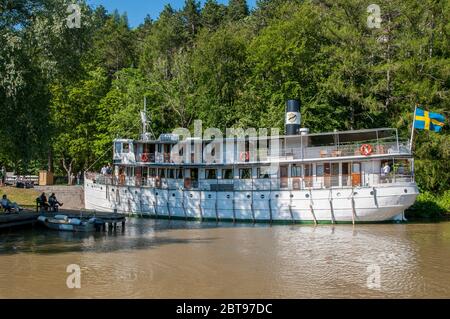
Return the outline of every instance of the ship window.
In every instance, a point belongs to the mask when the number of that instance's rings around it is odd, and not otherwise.
[[[301,168],[303,167],[299,166],[292,166],[291,172],[291,176],[294,177],[300,177],[302,176],[302,172]]]
[[[288,177],[288,166],[280,166],[280,177]]]
[[[318,177],[322,177],[324,174],[324,165],[322,164],[316,164],[316,176]]]
[[[177,178],[179,179],[183,179],[183,169],[178,169],[177,172]]]
[[[307,164],[305,165],[304,166],[304,176],[307,177],[311,177],[312,175],[312,164]]]
[[[168,173],[168,178],[173,179],[175,178],[175,169],[169,169],[168,171],[169,175]]]
[[[121,153],[121,143],[116,142],[115,144],[114,142],[114,145],[115,153]]]
[[[217,170],[215,169],[206,169],[206,179],[216,179],[217,177]]]
[[[128,153],[129,151],[129,143],[124,143],[121,145],[123,145],[122,149],[122,153]]]
[[[244,168],[239,170],[240,174],[239,172],[240,179],[251,179],[251,168]]]
[[[270,177],[270,167],[260,167],[262,168],[257,168],[257,175],[259,179],[269,179]]]
[[[165,178],[165,169],[161,168],[159,170],[158,168],[159,177],[164,178]]]
[[[231,169],[223,169],[222,172],[222,179],[233,179],[233,170]]]
[[[151,177],[155,177],[156,175],[156,170],[154,168],[150,168],[149,171],[149,176]]]
[[[191,169],[190,170],[190,177],[193,181],[197,181],[198,179],[198,168],[193,168]]]

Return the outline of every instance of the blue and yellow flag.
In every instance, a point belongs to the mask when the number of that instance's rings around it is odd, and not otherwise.
[[[445,118],[443,115],[426,111],[420,108],[416,108],[414,122],[414,128],[425,130],[431,130],[435,132],[440,132],[445,123]]]

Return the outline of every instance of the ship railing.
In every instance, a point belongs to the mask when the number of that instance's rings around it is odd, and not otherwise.
[[[129,186],[176,190],[187,189],[209,191],[258,191],[289,190],[322,189],[352,187],[369,187],[392,184],[410,183],[414,182],[414,176],[408,170],[391,172],[389,174],[377,173],[353,173],[336,175],[314,176],[283,177],[279,178],[264,178],[232,179],[228,180],[220,179],[192,180],[188,178],[182,179],[175,179],[151,177],[132,177],[114,176],[98,174],[86,174],[86,179],[98,184],[118,186]]]
[[[309,159],[330,158],[356,156],[361,156],[361,146],[365,144],[370,145],[372,151],[366,156],[375,155],[406,154],[410,154],[409,147],[409,142],[405,140],[399,141],[397,144],[397,141],[380,141],[369,140],[356,143],[351,143],[335,145],[312,146],[302,147],[287,147],[279,149],[278,152],[270,149],[257,152],[246,152],[245,156],[237,156],[236,161],[240,163],[259,161],[288,160],[298,160]]]

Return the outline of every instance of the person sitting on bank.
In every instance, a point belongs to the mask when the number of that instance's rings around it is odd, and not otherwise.
[[[38,198],[37,200],[41,206],[41,208],[42,208],[47,211],[49,207],[49,202],[48,204],[47,198],[45,194],[45,192],[43,192]]]
[[[53,211],[57,212],[59,207],[63,205],[63,203],[60,203],[57,199],[55,193],[52,193],[48,200],[49,205],[52,209]]]
[[[18,203],[12,202],[7,198],[7,195],[3,195],[1,202],[1,206],[8,212],[11,213],[13,209],[16,213],[17,212],[24,210],[17,204]]]

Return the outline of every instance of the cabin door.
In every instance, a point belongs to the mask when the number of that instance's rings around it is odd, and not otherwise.
[[[339,163],[331,163],[331,186],[339,186]]]
[[[352,186],[360,186],[361,184],[361,163],[352,163],[352,172],[351,176],[352,180]]]

